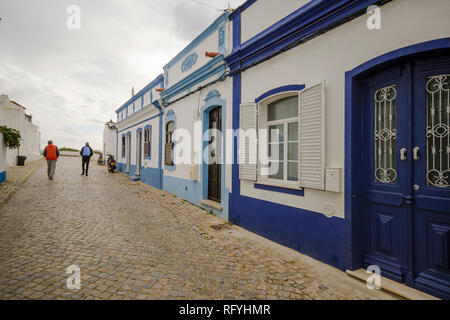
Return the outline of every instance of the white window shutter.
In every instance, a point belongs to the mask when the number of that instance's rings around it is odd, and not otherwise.
[[[303,90],[299,94],[299,157],[298,176],[299,186],[307,188],[324,190],[325,154],[325,93],[324,82]]]
[[[243,180],[256,181],[257,179],[257,167],[256,163],[247,163],[251,156],[251,154],[255,155],[257,161],[257,143],[242,143],[239,140],[239,179]],[[254,129],[256,134],[257,130],[257,103],[244,103],[240,105],[240,129],[246,131],[250,129]]]

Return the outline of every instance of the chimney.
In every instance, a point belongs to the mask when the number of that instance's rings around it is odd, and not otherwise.
[[[131,93],[131,97],[134,97],[135,93],[134,90],[134,86],[132,86]]]

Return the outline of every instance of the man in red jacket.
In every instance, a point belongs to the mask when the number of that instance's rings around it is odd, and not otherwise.
[[[58,149],[57,146],[53,145],[53,144],[52,140],[49,140],[47,145],[44,150],[43,154],[47,161],[48,171],[47,169],[48,177],[51,181],[52,180],[54,175],[56,166],[56,162],[60,154]]]

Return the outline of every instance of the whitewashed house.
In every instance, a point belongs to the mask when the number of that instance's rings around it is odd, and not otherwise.
[[[40,141],[40,134],[39,127],[33,124],[32,119],[32,115],[25,112],[26,108],[18,103],[9,99],[8,95],[0,95],[0,125],[6,125],[7,127],[15,129],[19,131],[21,135],[21,144],[19,148],[15,149],[6,148],[6,167],[17,165],[17,156],[22,155],[27,157],[26,161],[33,161],[41,158]]]
[[[165,88],[161,95],[164,112],[164,118],[162,130],[163,158],[163,189],[214,212],[218,216],[228,220],[229,195],[231,184],[231,167],[224,164],[226,144],[225,129],[232,127],[231,79],[226,77],[226,64],[224,58],[230,47],[230,35],[227,11],[219,17],[168,63],[164,66]],[[183,129],[189,135],[180,139],[175,133],[182,134]],[[203,148],[210,144],[207,153],[203,159]],[[209,134],[208,129],[216,129],[222,131]]]
[[[224,13],[164,67],[165,73],[117,110],[117,156],[120,170],[212,211],[222,218],[343,270],[378,266],[383,276],[443,298],[450,298],[450,21],[450,0],[386,0],[283,0],[248,0],[231,13]],[[151,126],[149,147],[141,140],[147,127]],[[155,99],[155,87],[160,88],[161,95]],[[142,156],[149,148],[152,159]]]
[[[381,267],[381,275],[443,298],[450,298],[450,21],[450,0],[338,1],[283,0],[249,0],[231,14],[233,37],[233,52],[226,58],[233,80],[232,119],[233,129],[277,129],[281,138],[278,142],[258,140],[257,149],[265,147],[273,151],[279,150],[279,157],[271,160],[280,170],[271,174],[261,171],[266,167],[265,163],[233,165],[229,212],[229,220],[239,225],[344,270],[375,265]],[[251,145],[241,144],[240,149],[244,156],[252,151]]]
[[[162,183],[162,172],[161,161],[162,151],[160,142],[161,137],[162,109],[159,104],[159,92],[156,90],[163,87],[163,76],[160,75],[152,81],[120,107],[116,111],[117,117],[117,121],[115,125],[116,131],[116,158],[118,170],[129,174],[132,180],[139,180],[161,189]]]
[[[108,155],[112,155],[116,158],[117,144],[117,134],[116,125],[111,119],[110,121],[105,123],[103,134],[103,151],[102,153],[104,162],[105,164],[108,158]]]

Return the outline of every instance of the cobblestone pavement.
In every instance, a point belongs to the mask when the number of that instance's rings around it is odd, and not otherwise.
[[[47,180],[45,165],[40,166],[6,204],[0,208],[0,299],[393,299],[394,297],[381,291],[367,289],[364,284],[331,267],[234,226],[183,200],[139,182],[131,182],[122,173],[112,174],[92,161],[89,177],[80,176],[81,159],[66,157],[58,161],[54,181]],[[66,268],[75,263],[81,270],[81,290],[68,290]]]

